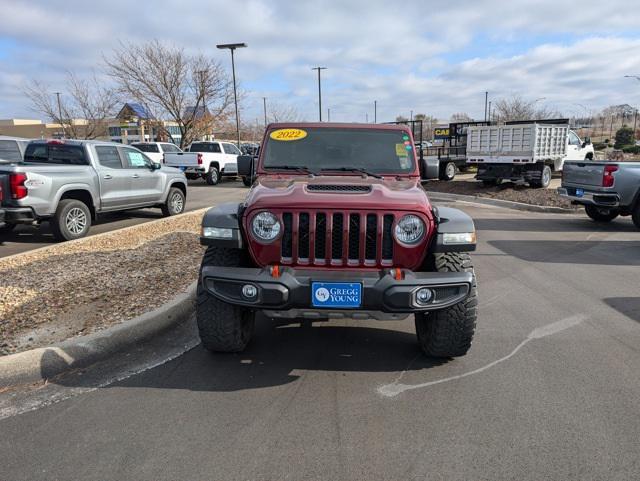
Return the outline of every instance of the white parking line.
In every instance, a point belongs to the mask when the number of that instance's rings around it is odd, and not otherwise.
[[[575,326],[579,324],[585,320],[587,316],[583,315],[575,315],[533,330],[528,336],[507,355],[488,364],[480,368],[461,374],[433,381],[413,385],[398,383],[415,360],[415,358],[393,383],[388,384],[378,387],[377,392],[383,396],[388,397],[394,397],[406,391],[423,388],[459,379],[483,372],[511,358],[523,347],[531,341],[553,335]]]

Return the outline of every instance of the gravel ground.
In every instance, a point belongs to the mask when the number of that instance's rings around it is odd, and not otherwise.
[[[203,250],[197,239],[204,209],[179,216],[165,219],[75,242],[58,244],[46,249],[0,260],[0,356],[50,344],[78,335],[90,333],[130,319],[159,306],[181,293],[196,279]]]
[[[510,182],[503,182],[500,186],[486,187],[480,181],[464,179],[466,180],[442,181],[431,181],[424,185],[427,191],[478,196],[511,201],[542,206],[550,206],[568,208],[575,208],[568,200],[564,199],[557,194],[555,189],[535,189],[525,185],[521,185]]]

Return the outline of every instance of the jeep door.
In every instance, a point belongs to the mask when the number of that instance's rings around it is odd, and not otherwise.
[[[96,160],[95,166],[99,181],[101,202],[102,210],[116,210],[120,208],[124,208],[131,204],[132,200],[131,191],[131,173],[126,167],[123,159],[120,154],[118,147],[114,146],[95,146]]]
[[[136,149],[128,147],[118,147],[121,151],[126,168],[130,175],[131,180],[131,197],[136,205],[151,205],[157,203],[161,200],[163,192],[163,174],[158,170],[152,170],[153,161]]]

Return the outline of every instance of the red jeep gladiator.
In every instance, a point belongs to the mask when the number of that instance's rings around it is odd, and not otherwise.
[[[236,352],[244,350],[252,335],[256,313],[260,311],[271,319],[403,319],[414,314],[418,342],[426,355],[440,357],[462,356],[469,350],[475,330],[477,302],[476,279],[468,251],[475,251],[476,235],[473,220],[457,209],[433,207],[421,185],[422,164],[416,154],[410,129],[402,125],[315,123],[269,124],[256,162],[250,155],[238,157],[238,174],[252,180],[252,187],[243,203],[225,203],[209,210],[203,218],[201,244],[208,246],[202,262],[198,286],[197,321],[203,346],[211,351]]]

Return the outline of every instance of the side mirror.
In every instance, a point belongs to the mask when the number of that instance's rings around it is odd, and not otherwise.
[[[253,164],[254,160],[252,156],[248,155],[241,155],[237,159],[238,176],[253,178]]]
[[[584,145],[591,145],[592,141],[591,143],[591,138],[589,137],[585,137],[584,140]]]
[[[160,163],[152,162],[151,166],[151,170],[153,171],[161,169],[161,165]]]

